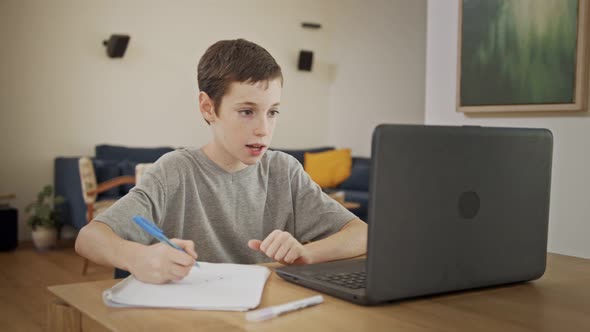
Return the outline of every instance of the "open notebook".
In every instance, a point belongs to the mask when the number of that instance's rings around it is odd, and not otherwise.
[[[222,264],[199,262],[200,268],[193,267],[188,276],[180,281],[156,285],[142,282],[130,276],[103,292],[103,299],[106,305],[116,307],[150,307],[204,310],[239,311],[246,311],[259,305],[265,284],[271,271],[264,266],[233,264]]]

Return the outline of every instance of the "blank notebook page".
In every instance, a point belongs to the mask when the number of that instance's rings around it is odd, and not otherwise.
[[[130,276],[103,292],[103,299],[106,305],[116,307],[148,307],[171,308],[203,310],[244,311],[257,307],[260,303],[264,286],[271,270],[263,266],[234,264],[222,264],[199,262],[200,267],[193,267],[188,276],[181,281],[162,284],[150,284],[142,282]]]

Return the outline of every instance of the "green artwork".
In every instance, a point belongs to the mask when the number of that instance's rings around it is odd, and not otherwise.
[[[575,94],[578,0],[464,0],[462,5],[460,102],[460,106],[547,104],[558,104],[573,103]]]

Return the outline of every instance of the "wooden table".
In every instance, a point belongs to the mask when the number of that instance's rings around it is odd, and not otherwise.
[[[217,312],[162,309],[110,308],[104,305],[101,298],[102,291],[114,285],[118,280],[108,280],[48,287],[50,291],[57,296],[56,301],[48,305],[48,326],[50,331],[110,330],[125,331],[288,331],[304,332],[317,331],[525,331],[590,331],[590,260],[548,253],[547,273],[539,280],[532,282],[411,300],[375,307],[362,307],[324,295],[325,303],[262,322],[247,322],[241,312]],[[318,293],[284,281],[273,273],[267,283],[260,308],[314,295]]]

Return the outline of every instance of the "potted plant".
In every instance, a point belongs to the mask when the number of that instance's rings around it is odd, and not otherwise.
[[[60,221],[59,213],[55,210],[55,206],[63,203],[64,199],[60,196],[53,196],[53,189],[51,185],[47,185],[37,194],[37,199],[28,205],[27,205],[25,210],[29,215],[28,223],[32,228],[32,235],[33,241],[37,249],[43,251],[55,247],[57,240],[57,227]]]

